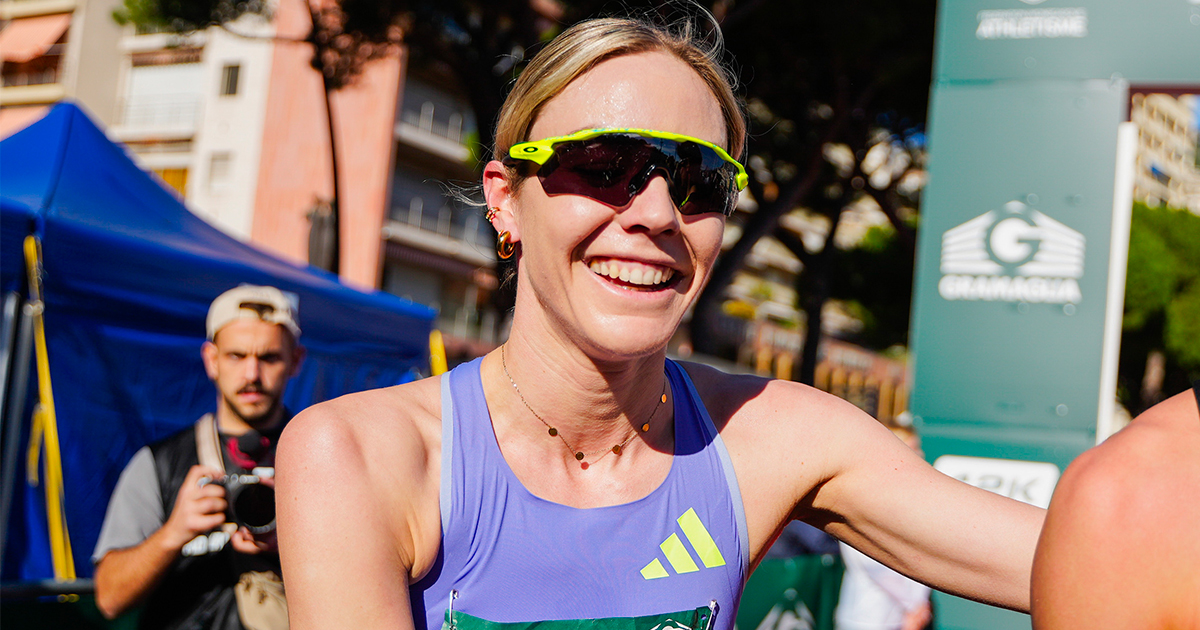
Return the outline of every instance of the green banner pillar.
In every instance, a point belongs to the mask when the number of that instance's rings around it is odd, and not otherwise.
[[[1195,85],[1200,81],[1200,0],[946,0],[940,4],[929,134],[929,183],[923,194],[912,333],[914,387],[910,404],[928,458],[940,471],[987,490],[1045,507],[1066,464],[1107,435],[1112,417],[1136,135],[1127,121],[1130,84]],[[938,594],[936,598],[938,628],[958,630],[1030,628],[1029,617]]]
[[[978,486],[1045,508],[1063,467],[1096,441],[1108,295],[1116,146],[1128,91],[1123,81],[1011,82],[941,86],[934,93],[929,186],[925,193],[915,299],[913,411],[928,459],[941,471]],[[940,628],[1029,628],[1028,617],[942,597],[938,607]]]

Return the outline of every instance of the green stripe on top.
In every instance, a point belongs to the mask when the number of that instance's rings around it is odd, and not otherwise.
[[[712,627],[712,620],[716,615],[708,605],[693,610],[638,617],[628,617],[593,619],[536,621],[503,623],[486,620],[458,611],[447,611],[441,630],[705,630]]]
[[[725,560],[714,540],[699,518],[694,509],[690,509],[677,520],[686,537],[696,551],[705,567],[710,568],[722,566],[726,564]]]

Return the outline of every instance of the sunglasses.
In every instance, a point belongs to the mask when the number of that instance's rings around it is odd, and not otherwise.
[[[509,167],[532,165],[546,194],[577,194],[616,207],[626,206],[658,174],[666,179],[673,202],[683,215],[714,213],[730,216],[735,208],[738,192],[747,186],[748,177],[743,167],[720,147],[694,137],[658,131],[634,129],[591,129],[564,136],[515,144],[502,162]]]

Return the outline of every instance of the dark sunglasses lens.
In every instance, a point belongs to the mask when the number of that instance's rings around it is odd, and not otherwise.
[[[692,215],[718,212],[727,216],[731,213],[736,199],[734,182],[735,168],[710,148],[691,142],[677,143],[669,140],[649,139],[637,135],[607,134],[595,138],[557,145],[551,158],[538,169],[538,178],[547,194],[574,194],[586,196],[606,204],[619,207],[628,204],[656,174],[663,174],[669,183],[672,198],[683,215]]]
[[[538,174],[544,190],[550,194],[574,194],[583,195],[609,205],[623,206],[630,201],[635,191],[630,190],[630,182],[650,158],[653,148],[636,137],[606,135],[586,140],[566,143],[556,146],[553,156],[539,169]]]
[[[694,215],[715,212],[728,216],[732,213],[736,200],[735,168],[709,148],[693,143],[683,143],[679,148],[679,169],[674,183],[676,202],[683,215]]]

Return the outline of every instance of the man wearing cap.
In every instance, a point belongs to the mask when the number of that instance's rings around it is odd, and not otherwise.
[[[248,605],[237,603],[249,590],[247,576],[276,576],[280,570],[272,523],[254,530],[229,524],[227,490],[223,484],[209,482],[231,476],[272,486],[275,442],[290,416],[281,401],[288,381],[297,371],[305,351],[298,343],[295,300],[274,287],[243,285],[225,292],[212,302],[207,317],[207,339],[201,353],[205,369],[217,390],[216,413],[204,415],[197,424],[136,452],[122,473],[110,502],[93,558],[97,607],[110,620],[144,601],[140,622],[142,628],[204,628],[234,630],[256,625],[246,617]],[[206,446],[209,465],[200,464]]]

